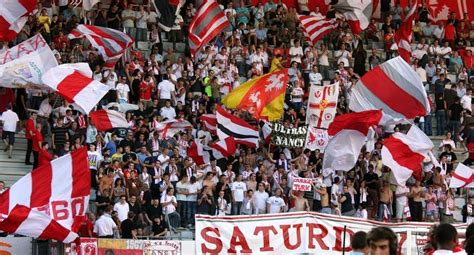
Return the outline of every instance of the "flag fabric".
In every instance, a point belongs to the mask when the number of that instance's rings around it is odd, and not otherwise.
[[[90,113],[89,116],[94,124],[97,130],[100,131],[105,131],[109,130],[113,128],[126,128],[129,126],[128,123],[123,114],[117,111],[112,110],[108,110],[100,109],[102,110],[95,111]]]
[[[82,6],[84,10],[89,11],[98,3],[101,1],[99,0],[82,0]]]
[[[212,156],[216,159],[220,159],[226,157],[228,157],[234,155],[236,150],[236,146],[235,139],[232,137],[228,137],[223,140],[220,140],[214,143],[210,144],[209,145],[210,148],[212,152]]]
[[[272,123],[267,121],[268,120],[261,120],[259,121],[260,131],[260,136],[265,143],[268,144],[271,142],[272,133],[273,131],[273,127]]]
[[[336,12],[338,14],[343,16],[354,34],[360,34],[363,30],[367,28],[370,23],[370,19],[371,19],[374,6],[373,0],[340,0],[333,4],[331,3],[332,7]]]
[[[426,116],[430,111],[430,104],[428,100],[427,95],[420,78],[410,65],[400,57],[396,57],[376,67],[364,75],[353,88],[349,102],[349,108],[353,111],[358,112],[368,110],[382,109],[383,113],[389,118],[397,120],[408,119],[413,119],[419,116]]]
[[[170,138],[172,137],[177,133],[184,130],[192,128],[192,127],[191,123],[186,120],[176,119],[172,119],[174,120],[169,120],[158,123],[155,129],[160,135],[161,140],[162,139]]]
[[[179,10],[176,6],[178,1],[174,0],[173,1],[163,0],[154,0],[151,2],[155,5],[155,9],[160,13],[160,17],[158,21],[158,26],[166,32],[169,32],[174,25],[175,23],[176,17],[179,12]]]
[[[282,117],[286,91],[289,78],[287,69],[282,70],[273,72],[250,80],[240,85],[222,99],[222,103],[229,109],[238,109],[247,111],[253,115],[257,120],[264,118],[270,121],[278,120]]]
[[[39,87],[44,87],[41,80],[42,75],[48,70],[58,65],[57,61],[47,42],[44,39],[41,34],[37,34],[32,37],[9,49],[0,54],[0,81],[0,87],[9,87],[11,88],[26,87],[33,84]]]
[[[319,150],[320,152],[324,152],[329,142],[330,137],[329,136],[328,131],[325,129],[319,129],[313,126],[309,125],[306,139],[305,148],[310,150],[312,151]]]
[[[208,129],[211,134],[216,135],[217,133],[217,122],[216,115],[214,114],[204,114],[199,117],[199,118],[202,124]]]
[[[0,13],[0,41],[6,41],[6,42],[14,40],[17,35],[23,28],[27,21],[29,14],[36,8],[37,4],[37,0],[0,0],[0,4],[2,7]]]
[[[87,63],[77,63],[73,64],[64,64],[53,68],[46,72],[42,77],[42,82],[54,91],[71,103],[76,103],[87,115],[91,111],[102,98],[110,89],[110,87],[102,83],[92,79],[92,71]]]
[[[81,24],[76,27],[68,36],[69,39],[76,39],[85,37],[92,45],[92,46],[98,50],[105,62],[104,67],[109,68],[113,68],[117,62],[122,56],[127,49],[133,45],[134,40],[127,34],[113,29],[96,26],[88,25],[83,25]]]
[[[219,6],[216,0],[204,0],[198,9],[196,14],[193,18],[190,24],[189,29],[189,33],[188,37],[189,41],[189,46],[192,57],[205,45],[214,38],[224,29],[230,26],[230,24],[223,10]]]
[[[421,180],[422,170],[422,164],[426,154],[433,148],[432,143],[427,143],[421,139],[419,139],[411,134],[405,134],[397,132],[384,140],[384,144],[382,148],[382,163],[391,169],[393,175],[398,185],[405,185],[406,181],[413,175],[416,179]]]
[[[207,146],[203,145],[200,140],[195,140],[188,149],[187,153],[194,161],[198,165],[206,164],[213,160],[217,160],[234,155],[236,150],[235,141],[233,137],[227,137],[226,139],[218,141]]]
[[[311,125],[317,128],[328,128],[329,124],[333,121],[336,113],[337,107],[337,103],[339,91],[339,84],[337,83],[329,85],[321,86],[311,86],[310,91],[307,110],[306,123]]]
[[[337,20],[335,19],[322,18],[318,17],[302,15],[298,15],[298,18],[304,30],[304,35],[308,38],[310,43],[314,45],[326,35],[335,30],[338,26]]]
[[[204,151],[204,146],[201,142],[200,140],[194,140],[187,150],[187,155],[192,158],[194,162],[198,165],[201,165],[206,164],[210,162],[210,155],[209,153]]]
[[[369,133],[369,129],[373,126],[379,124],[382,117],[382,112],[379,110],[372,110],[363,112],[351,113],[337,116],[334,121],[329,125],[328,132],[328,136],[333,136],[329,141],[324,154],[323,167],[322,169],[330,168],[334,170],[341,170],[348,171],[353,168],[356,163],[361,150]]]
[[[228,137],[234,137],[236,143],[242,144],[254,148],[258,148],[259,144],[259,132],[257,128],[249,124],[245,121],[229,113],[225,110],[218,104],[216,110],[217,126],[217,134],[220,140],[224,140]]]
[[[423,131],[416,125],[412,124],[407,134],[409,136],[415,138],[415,140],[419,141],[428,145],[431,149],[427,154],[427,155],[430,159],[433,166],[437,167],[441,167],[441,166],[433,152],[434,145],[431,139],[426,135],[424,131]]]
[[[417,6],[417,0],[411,8],[400,27],[396,32],[394,37],[396,44],[397,42],[399,56],[403,58],[407,63],[411,63],[411,50],[412,30],[413,24],[415,17],[415,13]]]
[[[55,220],[43,213],[31,209],[23,205],[16,205],[12,210],[6,219],[0,222],[0,230],[9,233],[15,234],[46,240],[52,239],[66,243],[71,243],[80,237],[75,233],[61,225]]]
[[[91,186],[91,182],[88,158],[86,148],[81,148],[71,153],[56,159],[35,169],[23,177],[11,186],[12,187],[0,195],[0,220],[10,215],[16,205],[22,205],[37,211],[44,213],[54,219],[64,227],[73,231],[77,231],[87,211],[89,200]]]
[[[456,168],[452,175],[449,185],[450,188],[474,188],[474,173],[473,169],[461,163],[459,163]]]

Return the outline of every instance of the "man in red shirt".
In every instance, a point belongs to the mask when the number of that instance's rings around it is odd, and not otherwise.
[[[48,142],[42,142],[42,146],[40,151],[39,152],[38,168],[40,166],[49,164],[49,162],[53,160],[53,156],[49,153],[49,146]]]
[[[453,21],[448,21],[448,22],[444,29],[444,40],[447,42],[449,42],[449,46],[453,49],[455,49],[455,45],[456,29],[452,22]]]
[[[37,114],[36,112],[31,112],[30,117],[26,122],[25,127],[25,137],[27,140],[27,150],[25,160],[25,164],[28,165],[32,165],[31,161],[30,160],[31,154],[32,152],[33,138],[35,131],[35,126],[36,122]]]
[[[140,87],[140,102],[142,102],[144,106],[145,109],[147,109],[152,106],[151,96],[153,91],[154,85],[151,75],[149,75],[147,74],[144,79],[141,83],[139,89]]]
[[[462,54],[462,57],[464,65],[466,68],[469,76],[473,75],[474,73],[474,55],[472,55],[472,50],[469,49],[465,51],[465,54]]]
[[[36,129],[34,133],[33,140],[32,138],[33,142],[32,146],[33,154],[34,158],[33,169],[35,169],[38,167],[39,163],[39,153],[42,147],[43,139],[43,137],[41,133],[42,126],[41,123],[37,123],[36,125]]]

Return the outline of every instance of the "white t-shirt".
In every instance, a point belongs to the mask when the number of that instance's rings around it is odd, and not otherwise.
[[[169,120],[175,119],[176,115],[176,112],[174,108],[172,107],[164,107],[160,109],[160,114],[163,118],[167,118]]]
[[[289,53],[290,56],[296,56],[291,58],[291,62],[296,61],[294,62],[301,63],[302,63],[301,59],[301,55],[302,56],[304,55],[302,47],[301,46],[299,47],[291,47]]]
[[[99,166],[102,159],[102,154],[97,151],[88,151],[88,159],[90,167],[90,169],[92,169],[97,170]]]
[[[165,99],[170,100],[171,98],[172,92],[175,91],[175,86],[173,83],[168,80],[162,80],[158,85],[158,89],[160,92],[160,99]]]
[[[7,110],[2,114],[1,119],[3,122],[3,130],[5,131],[12,132],[16,132],[16,129],[17,123],[19,120],[19,119],[18,115],[14,112],[10,110]]]
[[[121,204],[121,202],[118,202],[114,205],[113,210],[117,212],[117,216],[118,218],[121,222],[127,219],[128,214],[129,210],[129,204],[127,203]]]
[[[99,237],[104,236],[112,236],[113,234],[113,229],[117,228],[117,227],[115,223],[112,219],[110,215],[106,214],[104,214],[95,222],[93,232],[97,234]]]
[[[128,92],[130,92],[130,89],[128,85],[123,83],[118,83],[116,87],[116,90],[118,94],[119,99],[129,100],[128,99]]]
[[[116,73],[114,72],[111,73],[109,78],[109,70],[106,70],[103,75],[104,78],[107,78],[107,80],[105,84],[111,88],[111,90],[115,90],[116,89],[115,87],[118,80],[118,77]]]
[[[179,181],[176,185],[176,199],[179,201],[186,201],[186,197],[187,198],[185,194],[180,194],[180,192],[187,192],[188,190],[188,183],[184,183],[181,181]]]
[[[254,197],[256,202],[256,207],[260,210],[261,210],[265,211],[266,207],[266,202],[269,197],[268,193],[264,191],[264,192],[257,191],[254,193]]]
[[[463,107],[463,109],[467,110],[472,112],[472,96],[464,95],[461,99],[461,103]]]
[[[192,195],[188,195],[186,200],[188,201],[195,202],[197,201],[197,197],[197,192],[202,189],[202,185],[198,182],[196,182],[192,184],[190,183],[188,183],[188,192],[191,193],[196,193],[196,194]]]
[[[406,195],[398,197],[397,196],[398,195],[405,193],[409,193],[409,188],[405,186],[402,186],[398,185],[396,189],[395,194],[396,194],[396,199],[398,203],[403,205],[407,205],[408,200]]]
[[[243,182],[238,182],[236,181],[231,184],[231,189],[234,195],[234,198],[236,202],[242,202],[244,198],[244,194],[247,189],[246,184]]]
[[[321,85],[321,83],[322,79],[323,79],[321,74],[320,73],[316,73],[310,72],[309,74],[310,84],[313,85]]]
[[[267,202],[270,206],[268,214],[269,213],[279,213],[281,212],[281,208],[285,206],[285,204],[284,200],[280,197],[272,196],[267,201]]]
[[[174,196],[170,196],[166,194],[165,194],[161,197],[161,201],[160,201],[162,204],[165,203],[172,201],[176,203],[177,203],[176,197]],[[171,203],[169,204],[163,208],[163,212],[166,214],[169,214],[174,212],[175,210],[176,212],[176,207],[172,204],[174,203]]]

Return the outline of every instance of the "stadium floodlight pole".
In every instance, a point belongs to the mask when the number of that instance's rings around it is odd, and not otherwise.
[[[344,227],[342,242],[342,254],[345,255],[345,246],[346,230],[347,226],[345,224]]]

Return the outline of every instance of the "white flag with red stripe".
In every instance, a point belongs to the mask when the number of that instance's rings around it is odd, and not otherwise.
[[[121,58],[125,51],[127,49],[133,45],[134,40],[130,36],[125,33],[113,29],[89,25],[78,25],[68,36],[69,39],[76,39],[84,37],[89,40],[93,47],[97,49],[105,62],[105,67],[109,68],[113,68],[118,60]]]
[[[306,120],[306,124],[309,124],[317,128],[328,128],[329,124],[333,121],[336,113],[338,96],[339,92],[339,83],[329,85],[321,86],[311,86],[310,91],[307,110]]]
[[[369,133],[369,129],[373,126],[379,125],[382,117],[382,112],[379,110],[372,110],[363,112],[351,113],[337,116],[334,121],[330,125],[328,129],[328,135],[333,136],[329,141],[324,154],[323,169],[330,168],[334,170],[341,170],[348,171],[353,168],[356,163],[361,150],[366,140]]]
[[[227,137],[226,139],[217,141],[217,142],[208,145],[212,149],[212,154],[215,159],[218,159],[231,156],[235,154],[236,148],[236,143],[234,138],[232,137]]]
[[[202,3],[198,9],[196,14],[192,20],[189,27],[189,33],[188,37],[189,41],[189,46],[192,56],[193,56],[205,45],[219,34],[223,29],[227,28],[230,24],[223,10],[219,6],[216,0],[203,0]]]
[[[335,30],[338,26],[337,19],[331,19],[316,17],[312,16],[298,15],[298,19],[299,19],[304,30],[305,36],[310,40],[308,40],[313,46],[326,35]]]
[[[196,164],[200,165],[209,163],[212,160],[217,160],[234,155],[236,150],[236,145],[235,141],[233,137],[227,137],[226,139],[218,141],[207,146],[203,145],[200,140],[195,140],[188,149],[187,153],[189,157],[193,159]]]
[[[402,24],[395,34],[394,39],[398,46],[398,53],[407,63],[411,63],[411,50],[412,30],[413,24],[415,17],[415,13],[417,6],[417,0],[414,4],[405,18]]]
[[[474,169],[471,168],[461,163],[459,163],[456,168],[452,175],[449,185],[450,188],[474,188]]]
[[[6,42],[14,40],[17,35],[22,29],[26,23],[28,18],[28,15],[36,8],[37,2],[36,0],[0,0],[0,41],[6,41]]]
[[[223,140],[230,136],[234,137],[235,141],[240,144],[246,145],[253,148],[259,148],[259,132],[257,128],[249,124],[245,121],[231,114],[225,110],[218,104],[216,108],[217,128],[217,134],[219,139]]]
[[[208,129],[211,134],[216,135],[217,133],[217,122],[216,115],[214,114],[204,114],[198,118],[200,119],[200,120],[203,125]]]
[[[329,138],[328,130],[324,129],[319,129],[310,125],[309,125],[306,139],[305,148],[310,150],[312,151],[319,150],[320,152],[324,152],[329,142],[330,136]]]
[[[48,240],[52,239],[66,243],[71,243],[80,237],[75,233],[61,225],[55,220],[43,213],[31,209],[22,205],[16,205],[10,213],[8,217],[0,223],[0,230],[8,233],[21,235],[36,238],[43,240]]]
[[[87,115],[107,93],[110,89],[110,87],[102,83],[92,79],[92,71],[87,63],[77,63],[75,64],[65,64],[52,68],[42,76],[42,82],[60,95],[68,101],[72,103],[76,103]]]
[[[364,75],[351,90],[351,96],[349,102],[349,108],[353,111],[358,112],[368,110],[382,109],[384,116],[384,122],[390,119],[398,120],[409,119],[413,119],[420,116],[426,116],[430,111],[430,104],[425,89],[419,76],[408,63],[400,57],[396,57],[376,67]]]
[[[192,128],[192,127],[191,123],[185,120],[177,119],[172,119],[174,120],[169,120],[158,123],[155,129],[160,135],[161,140],[162,139],[170,138],[172,137],[177,133],[184,130]]]
[[[82,0],[82,6],[84,10],[88,11],[92,9],[96,4],[100,2],[100,0]]]
[[[406,181],[413,175],[416,179],[420,180],[422,175],[422,164],[426,154],[430,152],[433,147],[433,143],[428,143],[422,139],[419,139],[411,133],[405,134],[397,132],[384,140],[384,144],[382,148],[382,163],[390,168],[397,184],[401,185],[405,185]]]
[[[128,123],[123,114],[117,111],[111,110],[106,110],[102,109],[97,111],[91,112],[89,116],[96,127],[98,131],[105,131],[109,130],[113,128],[126,128],[128,127]]]
[[[370,23],[374,6],[373,0],[338,0],[336,4],[330,4],[337,13],[336,14],[343,16],[347,22],[351,29],[354,34],[360,34],[363,30],[367,28]]]
[[[56,159],[34,170],[19,180],[9,189],[0,195],[0,219],[8,216],[12,211],[16,205],[23,205],[34,210],[41,212],[54,219],[64,227],[73,231],[77,230],[88,208],[91,183],[91,179],[86,148],[81,148],[71,153]]]

